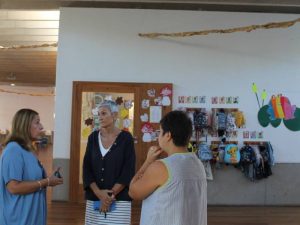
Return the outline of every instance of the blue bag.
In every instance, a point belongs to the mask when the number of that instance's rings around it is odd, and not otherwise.
[[[94,201],[94,210],[99,210],[101,207],[101,201]],[[110,211],[114,211],[116,208],[116,203],[114,200],[110,206]]]
[[[208,161],[212,159],[213,157],[212,152],[208,145],[207,144],[207,143],[202,142],[204,143],[200,143],[198,149],[198,159],[199,157],[201,161]]]
[[[239,163],[240,159],[240,152],[237,145],[235,144],[227,144],[225,148],[224,162],[227,163],[231,164],[235,164]]]

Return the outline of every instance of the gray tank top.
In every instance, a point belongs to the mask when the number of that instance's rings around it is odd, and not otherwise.
[[[167,182],[156,190],[144,200],[143,199],[140,225],[207,225],[207,185],[205,171],[201,162],[194,153],[178,153],[161,160],[164,163],[168,170],[168,178]]]

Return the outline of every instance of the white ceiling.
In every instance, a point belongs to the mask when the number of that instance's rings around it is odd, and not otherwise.
[[[58,39],[59,21],[59,11],[57,10],[46,11],[12,10],[0,10],[0,84],[10,83],[23,84],[37,86],[55,86],[56,55],[57,47],[10,49],[4,49],[6,48],[27,46],[28,47],[36,45],[49,44],[57,43]]]
[[[58,38],[59,18],[59,11],[35,11],[13,10],[0,10],[0,46],[21,45],[26,45],[48,43],[53,43],[57,42]]]
[[[20,85],[47,86],[55,86],[56,56],[57,47],[30,48],[14,49],[1,49],[1,47],[28,46],[47,44],[53,44],[58,41],[59,23],[59,7],[94,7],[123,8],[180,9],[191,10],[235,11],[246,12],[266,12],[289,13],[300,13],[300,0],[199,0],[137,0],[133,1],[127,0],[121,0],[117,1],[111,0],[104,1],[100,0],[75,0],[71,1],[63,0],[0,0],[0,84],[9,84],[13,82]]]

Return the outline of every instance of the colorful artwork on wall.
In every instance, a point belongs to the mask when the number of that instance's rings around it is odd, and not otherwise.
[[[262,139],[264,138],[263,131],[243,131],[243,139]]]
[[[252,85],[252,90],[255,94],[259,108],[258,115],[258,119],[259,123],[262,127],[266,127],[270,124],[275,128],[279,126],[282,122],[289,130],[294,131],[300,131],[300,108],[297,108],[296,105],[292,105],[288,97],[281,94],[272,95],[268,103],[264,106],[264,101],[267,97],[267,93],[264,89],[261,96],[262,101],[262,105],[260,105],[260,101],[258,97],[258,88],[254,82]]]
[[[215,96],[211,97],[211,104],[239,104],[239,97],[237,96]],[[181,104],[187,103],[188,104],[196,104],[200,103],[201,104],[205,104],[206,102],[207,96],[203,95],[204,96],[178,96],[178,103]]]

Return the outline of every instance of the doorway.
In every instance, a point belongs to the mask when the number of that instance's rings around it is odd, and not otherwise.
[[[88,136],[94,129],[98,129],[100,125],[98,120],[96,111],[98,105],[105,99],[115,100],[119,106],[119,117],[117,121],[117,126],[121,129],[126,129],[131,133],[135,140],[136,162],[136,169],[140,168],[146,157],[148,148],[152,145],[156,144],[157,137],[156,132],[159,128],[159,121],[162,116],[172,110],[172,84],[166,83],[123,83],[101,82],[89,82],[73,81],[73,88],[72,112],[71,133],[70,166],[70,179],[69,198],[71,202],[84,202],[84,193],[82,185],[82,162],[85,151]],[[145,124],[147,124],[147,129],[152,129],[145,136]],[[163,100],[167,97],[167,101]],[[131,104],[129,108],[128,104]]]

